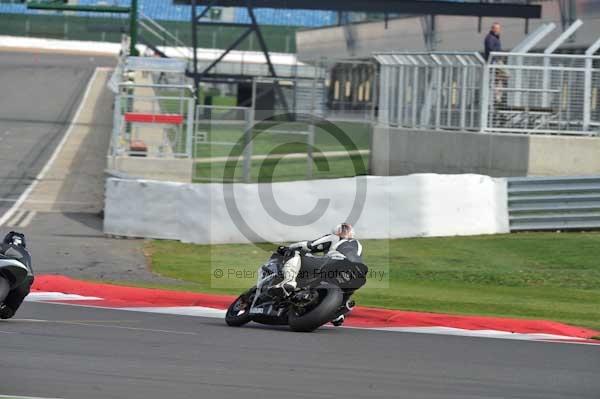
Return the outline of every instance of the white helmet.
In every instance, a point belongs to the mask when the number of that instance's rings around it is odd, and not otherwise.
[[[345,223],[338,224],[335,228],[333,233],[342,239],[350,239],[354,238],[354,231],[352,225],[344,222]]]

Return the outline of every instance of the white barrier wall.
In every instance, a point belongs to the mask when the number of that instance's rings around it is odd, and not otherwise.
[[[261,184],[192,184],[110,178],[107,182],[104,227],[105,233],[124,236],[172,239],[196,243],[238,243],[264,241],[278,242],[308,239],[328,233],[333,226],[342,221],[353,221],[359,238],[365,239],[509,233],[506,181],[474,174],[457,175],[415,174],[407,176],[364,176],[352,178]],[[268,199],[270,191],[273,200]],[[310,213],[317,206],[317,211]]]

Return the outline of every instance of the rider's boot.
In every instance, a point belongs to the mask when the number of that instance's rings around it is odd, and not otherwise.
[[[330,322],[332,323],[332,324],[337,327],[337,326],[341,326],[344,322],[345,321],[345,317],[343,314],[338,316]]]
[[[282,293],[286,296],[291,295],[296,289],[297,285],[296,278],[299,273],[301,266],[301,258],[299,252],[296,251],[293,257],[286,261],[282,268],[283,280],[278,284],[271,288],[274,293]]]
[[[348,299],[342,307],[339,313],[338,314],[331,322],[334,326],[340,326],[344,323],[345,319],[345,314],[349,313],[353,308],[355,305],[355,301],[352,299]]]

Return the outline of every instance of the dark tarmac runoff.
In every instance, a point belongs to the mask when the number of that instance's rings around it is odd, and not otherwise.
[[[0,383],[1,394],[61,398],[236,398],[247,397],[270,398],[467,398],[535,398],[539,399],[580,398],[598,399],[600,395],[600,352],[596,346],[527,342],[508,340],[331,328],[321,329],[314,333],[293,333],[284,328],[253,326],[238,328],[227,327],[222,319],[164,315],[54,304],[26,303],[15,319],[0,323],[1,348]]]

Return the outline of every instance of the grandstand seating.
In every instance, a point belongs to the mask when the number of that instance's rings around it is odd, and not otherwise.
[[[337,20],[336,12],[301,10],[267,9],[256,9],[255,13],[259,23],[267,25],[277,25],[311,27],[325,26],[335,24]],[[152,19],[167,21],[188,21],[190,17],[190,5],[175,5],[169,0],[139,0],[139,10]],[[25,4],[0,3],[0,14],[47,14],[49,11],[28,10]],[[116,5],[125,6],[129,5],[130,0],[79,0],[78,3],[84,5]],[[233,22],[240,23],[249,23],[250,19],[245,8],[236,8]],[[106,14],[94,13],[76,13],[83,16],[107,16]],[[115,14],[114,18],[124,18],[124,15]]]

